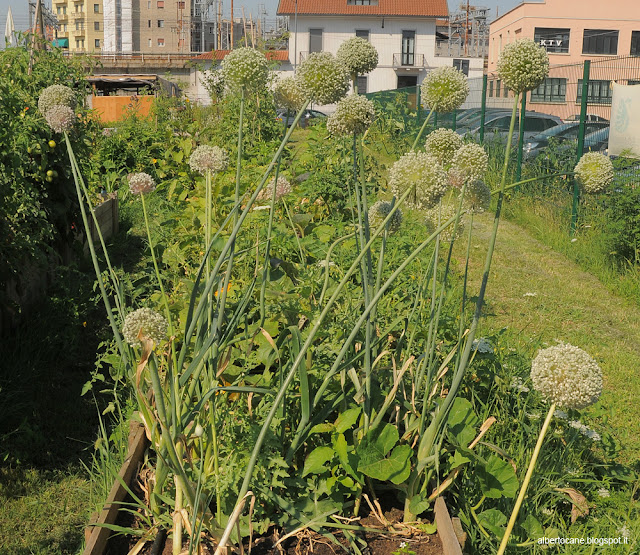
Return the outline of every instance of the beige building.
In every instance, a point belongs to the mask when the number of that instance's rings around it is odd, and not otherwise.
[[[190,2],[183,0],[139,0],[139,20],[134,13],[133,24],[133,51],[145,53],[189,53],[191,49],[191,11]]]
[[[103,18],[103,0],[53,0],[52,10],[59,22],[59,28],[57,32],[56,43],[63,48],[68,48],[70,52],[102,52],[104,27]]]

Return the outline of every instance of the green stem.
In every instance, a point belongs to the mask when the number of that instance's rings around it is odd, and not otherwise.
[[[502,555],[505,551],[512,531],[531,479],[536,462],[541,450],[544,438],[552,418],[554,414],[556,405],[552,402],[540,433],[521,488],[499,548],[497,555]]]
[[[421,138],[424,133],[424,132],[432,114],[433,114],[434,110],[432,107],[417,135],[411,148],[411,151],[414,151],[416,149],[417,145]]]

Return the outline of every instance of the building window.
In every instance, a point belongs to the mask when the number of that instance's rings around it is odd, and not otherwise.
[[[508,94],[509,90],[507,86],[505,85],[503,88],[503,96],[504,98],[508,98]]]
[[[164,25],[165,21],[163,20],[157,20],[157,24],[158,28],[164,28]]]
[[[100,47],[100,39],[95,39],[95,40],[94,44],[95,48],[99,49]]]
[[[185,9],[185,5],[186,5],[184,1],[179,1],[178,4],[178,9],[182,9],[181,10]]]
[[[151,9],[151,0],[148,0],[147,3],[147,9]]]
[[[84,49],[84,40],[82,39],[78,39],[80,40],[76,40],[76,49]]]
[[[62,32],[67,32],[68,30],[68,24],[63,24],[62,27]]]
[[[640,56],[640,31],[632,31],[631,40],[630,55],[635,56]]]
[[[157,0],[157,8],[160,9],[164,9],[164,0]]]
[[[489,82],[489,87],[488,96],[492,98],[494,94],[494,81],[492,80],[490,81]]]
[[[358,94],[366,94],[368,89],[367,88],[368,83],[367,80],[368,78],[365,76],[358,76],[357,79]]]
[[[495,87],[496,93],[495,95],[498,99],[501,95],[501,80],[497,79],[499,80],[496,80],[496,89]]]
[[[63,15],[66,15],[67,13],[67,6],[63,6]]]
[[[152,21],[150,20],[148,20],[148,28],[151,28],[152,25]]]
[[[531,102],[560,102],[564,103],[566,99],[566,78],[546,78],[537,88],[531,91]]]
[[[406,66],[413,66],[415,63],[415,31],[402,30],[402,44],[401,65]]]
[[[165,46],[165,42],[164,38],[158,38],[157,40],[157,44],[159,47],[163,47]]]
[[[76,21],[75,24],[75,30],[78,31],[83,31],[84,29],[84,21]]]
[[[93,8],[94,13],[100,13],[100,6],[99,4],[95,4],[94,3]]]
[[[582,54],[589,54],[617,55],[618,39],[619,31],[615,30],[611,30],[585,29],[583,37],[583,45]]]
[[[570,29],[564,28],[540,28],[536,27],[534,33],[534,41],[545,48],[550,53],[569,53]]]
[[[150,37],[148,40],[148,47],[151,48],[152,46],[152,40]]]
[[[587,101],[588,104],[601,104],[610,105],[612,100],[612,90],[609,80],[589,80],[588,84]],[[582,86],[583,80],[579,78],[577,88],[577,96],[576,103],[580,104],[582,99]]]
[[[469,60],[467,59],[454,59],[453,62],[453,67],[457,69],[463,73],[467,76],[469,75]]]
[[[309,53],[318,52],[322,52],[322,41],[323,29],[309,29]]]
[[[94,31],[99,31],[100,29],[100,23],[99,21],[95,21],[94,24]]]
[[[57,15],[61,15],[62,11],[61,6],[57,6],[56,11]]]
[[[356,37],[362,38],[368,41],[370,40],[369,37],[370,33],[369,30],[356,30],[355,33],[356,33]]]

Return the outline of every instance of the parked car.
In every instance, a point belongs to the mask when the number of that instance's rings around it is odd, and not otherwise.
[[[524,139],[526,140],[543,131],[562,124],[562,120],[556,116],[535,112],[526,112],[524,126]],[[502,112],[486,118],[484,127],[485,131],[485,139],[496,138],[506,142],[508,132],[511,120],[511,114]],[[480,129],[479,121],[478,125],[469,129],[463,127],[457,131],[459,134],[464,135],[468,133],[475,138],[479,137]],[[514,137],[517,138],[519,127],[519,114],[516,117]]]
[[[470,109],[468,113],[456,120],[456,128],[460,128],[471,129],[476,127],[479,125],[481,118],[481,107],[476,109]],[[485,122],[489,119],[499,114],[511,114],[510,110],[498,108],[487,108],[485,111]]]
[[[327,114],[324,113],[317,110],[310,109],[306,109],[302,115],[299,121],[299,125],[303,128],[310,124],[312,119],[319,118],[326,118]],[[281,122],[284,120],[287,115],[287,110],[279,110],[276,115],[276,121]],[[293,123],[295,119],[295,113],[290,113],[287,122],[287,127],[290,127]]]
[[[524,143],[523,153],[526,158],[535,158],[549,146],[550,142],[557,143],[562,143],[566,141],[577,141],[579,130],[579,122],[572,122],[552,127],[534,136]],[[585,122],[585,136],[605,127],[609,127],[607,122],[594,122]]]
[[[609,120],[600,116],[593,114],[586,114],[585,122],[600,122],[609,123]],[[569,122],[580,121],[580,114],[575,114],[563,120],[567,123]]]

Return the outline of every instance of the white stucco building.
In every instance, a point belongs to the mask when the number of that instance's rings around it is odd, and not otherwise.
[[[436,19],[448,17],[447,0],[280,0],[278,15],[290,17],[289,60],[294,70],[311,52],[326,51],[336,54],[341,43],[355,35],[369,40],[379,53],[379,65],[369,74],[360,78],[358,85],[359,92],[371,92],[408,87],[420,84],[429,71],[439,66],[452,65],[464,70],[471,77],[481,77],[483,70],[483,57],[452,58],[436,54]]]

